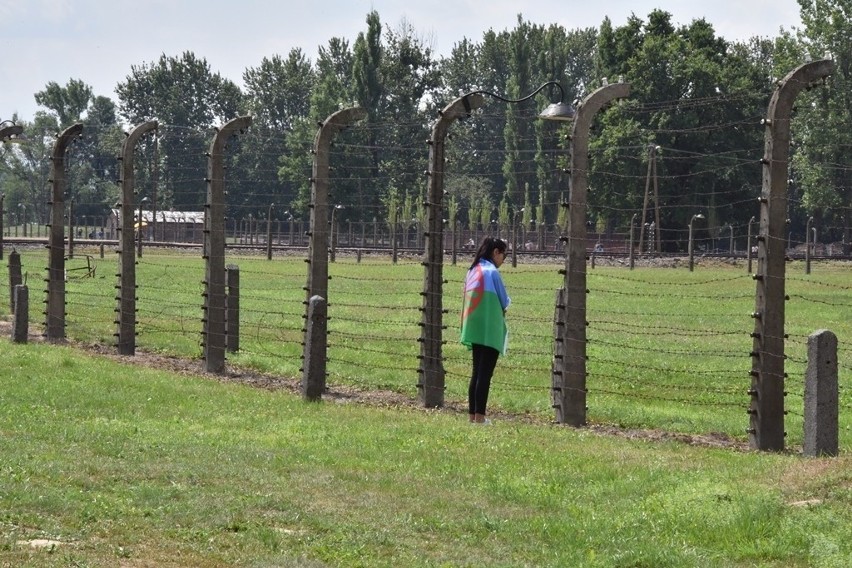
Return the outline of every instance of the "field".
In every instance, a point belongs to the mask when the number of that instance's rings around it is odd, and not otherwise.
[[[628,270],[618,262],[588,270],[588,422],[702,435],[710,433],[734,440],[745,440],[753,331],[754,284],[743,263],[707,262],[692,273],[671,260],[662,268],[656,264]],[[423,272],[417,257],[392,264],[386,256],[356,258],[343,255],[330,265],[328,383],[370,391],[390,391],[416,400]],[[513,302],[509,311],[510,349],[497,365],[492,398],[492,412],[552,421],[551,378],[555,292],[562,282],[558,259],[528,259],[513,269],[507,262],[502,271]],[[261,255],[231,254],[226,263],[240,267],[240,350],[227,355],[229,366],[283,378],[300,376],[305,306],[306,266],[300,254],[276,256],[271,262]],[[788,265],[786,319],[788,443],[793,449],[801,445],[804,381],[808,335],[819,329],[830,329],[838,336],[841,391],[842,444],[851,442],[843,415],[850,405],[842,396],[849,384],[852,356],[845,340],[852,335],[852,323],[844,314],[852,302],[848,263],[825,262],[806,275],[800,262]],[[196,360],[201,356],[204,265],[197,253],[147,250],[137,265],[137,344],[140,351]],[[68,277],[66,333],[73,341],[109,348],[115,343],[116,260],[90,252],[97,267],[95,278]],[[457,341],[462,279],[467,266],[446,264],[444,274],[446,394],[448,405],[465,402],[469,355]],[[40,273],[47,262],[43,249],[22,251],[22,266],[31,275]],[[33,286],[30,317],[35,327],[44,319],[37,308],[43,295]],[[0,310],[6,310],[8,289],[0,287]],[[67,265],[72,268],[84,264],[80,254]]]
[[[95,278],[68,279],[68,345],[0,343],[0,566],[847,566],[852,556],[850,526],[849,421],[844,398],[850,364],[847,348],[848,267],[838,263],[817,265],[808,277],[796,263],[788,267],[789,452],[774,454],[744,451],[753,283],[741,265],[699,265],[698,269],[602,266],[589,271],[589,429],[554,426],[548,399],[554,291],[560,282],[557,263],[527,263],[502,268],[512,298],[510,354],[499,362],[492,395],[493,427],[469,426],[463,411],[467,353],[456,344],[460,284],[465,266],[447,267],[447,408],[437,412],[387,401],[415,399],[421,268],[415,258],[395,265],[382,258],[339,258],[331,267],[329,390],[355,393],[308,405],[291,391],[300,363],[305,266],[300,257],[229,257],[241,269],[241,351],[228,357],[232,375],[261,374],[269,379],[264,390],[202,374],[198,364],[203,263],[187,254],[146,252],[139,264],[139,358],[92,353],[113,341],[114,259],[99,260]],[[815,459],[801,458],[801,388],[807,335],[820,327],[834,330],[841,342],[841,457]],[[42,250],[21,251],[34,305],[41,305],[33,283],[45,264]],[[192,360],[179,373],[146,367],[146,354]],[[357,393],[388,392],[378,404]],[[0,310],[8,309],[8,291],[0,291]]]

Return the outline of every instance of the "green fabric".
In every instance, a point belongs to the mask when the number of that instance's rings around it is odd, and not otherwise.
[[[503,355],[506,351],[508,332],[505,320],[505,309],[509,306],[510,301],[497,268],[490,261],[481,260],[479,264],[469,270],[465,281],[462,317],[461,342],[469,348],[474,344],[484,345],[497,350]]]
[[[475,343],[487,346],[497,350],[502,354],[505,354],[506,346],[506,340],[508,332],[501,303],[497,294],[490,292],[484,292],[480,301],[462,322],[461,342],[469,348]],[[466,294],[465,303],[465,309],[470,303]]]

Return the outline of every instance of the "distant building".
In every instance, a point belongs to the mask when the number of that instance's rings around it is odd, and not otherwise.
[[[153,240],[171,242],[203,243],[204,211],[156,211],[156,221],[152,210],[141,210],[141,229],[146,240]],[[121,213],[119,209],[112,209],[107,220],[105,239],[117,239],[121,218]],[[139,212],[137,209],[134,213],[134,233],[139,227]]]

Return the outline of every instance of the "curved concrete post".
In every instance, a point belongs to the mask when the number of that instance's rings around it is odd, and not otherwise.
[[[65,153],[71,142],[82,133],[83,126],[80,122],[69,127],[59,135],[55,144],[52,156],[52,197],[49,203],[51,213],[49,243],[49,257],[47,285],[47,301],[45,333],[48,340],[60,340],[65,338],[65,281],[64,208],[65,174]]]
[[[328,305],[329,216],[329,153],[332,140],[339,132],[353,123],[366,117],[368,112],[359,106],[340,110],[327,117],[325,121],[319,124],[319,129],[316,135],[313,150],[314,156],[311,183],[311,211],[309,232],[308,269],[306,289],[306,323],[311,314],[309,301],[316,296]],[[303,354],[303,385],[312,385],[310,396],[318,398],[325,387],[327,344],[327,334],[323,332],[309,337],[310,326],[306,324]]]
[[[157,129],[158,125],[157,121],[149,121],[137,126],[129,132],[123,144],[119,159],[121,163],[121,219],[117,229],[119,233],[119,270],[118,274],[119,284],[119,295],[117,299],[117,317],[115,321],[118,353],[122,355],[135,355],[136,311],[136,279],[134,247],[134,201],[135,175],[133,154],[138,142],[144,134]]]
[[[15,136],[20,136],[23,132],[23,126],[15,124],[11,124],[6,126],[0,127],[0,143],[4,143],[12,137]],[[0,261],[4,258],[4,247],[3,238],[4,233],[3,216],[4,218],[3,202],[5,197],[5,193],[0,193]]]
[[[443,329],[442,287],[443,283],[443,207],[444,181],[444,147],[448,130],[453,121],[468,116],[470,112],[483,106],[485,98],[480,94],[469,94],[458,98],[444,108],[433,127],[430,141],[427,202],[426,200],[427,224],[424,260],[425,274],[422,294],[419,380],[417,385],[419,399],[425,407],[442,407],[444,402],[445,374],[442,355]]]
[[[230,137],[241,133],[251,125],[252,119],[249,115],[230,120],[216,132],[208,153],[207,202],[205,206],[204,229],[204,256],[206,263],[203,330],[203,355],[207,372],[222,373],[225,364],[226,330],[225,303],[226,292],[225,281],[225,222],[224,157],[225,144]]]
[[[554,362],[553,401],[557,422],[580,426],[586,423],[586,213],[588,183],[588,156],[589,134],[592,122],[598,111],[613,100],[630,96],[630,84],[618,83],[599,88],[584,99],[577,109],[571,139],[571,165],[567,238],[565,242],[566,265],[564,270],[563,301],[559,302],[557,320],[563,322],[561,327],[562,337],[557,333],[555,351],[557,357]]]
[[[832,60],[821,60],[802,65],[791,72],[780,82],[770,101],[765,126],[765,151],[762,159],[763,169],[762,194],[760,198],[760,227],[757,239],[758,243],[755,304],[752,361],[748,434],[750,447],[762,450],[784,450],[784,346],[786,225],[788,164],[790,140],[790,119],[793,105],[798,94],[812,83],[830,75],[835,68]]]

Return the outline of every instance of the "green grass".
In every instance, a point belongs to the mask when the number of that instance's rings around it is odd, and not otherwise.
[[[740,265],[698,265],[694,273],[682,268],[597,267],[588,271],[588,414],[589,422],[693,434],[719,433],[740,440],[745,439],[751,357],[755,283]],[[415,258],[393,265],[387,257],[366,257],[358,264],[352,256],[338,255],[338,262],[329,265],[329,383],[397,391],[416,398],[423,268]],[[498,363],[489,406],[496,412],[531,415],[544,421],[553,419],[550,391],[555,291],[561,284],[560,262],[506,266],[501,270],[514,303],[509,311],[510,350]],[[301,256],[276,256],[271,263],[262,255],[229,253],[226,263],[240,266],[241,322],[240,352],[228,355],[229,364],[284,377],[299,377],[307,265]],[[804,379],[807,335],[820,328],[832,329],[840,339],[841,394],[848,388],[852,358],[845,341],[852,333],[852,322],[843,314],[852,303],[852,287],[847,285],[850,267],[847,263],[815,263],[813,274],[805,276],[802,263],[788,264],[787,340],[787,443],[792,449],[801,446]],[[190,358],[200,357],[204,264],[197,251],[185,254],[147,249],[138,264],[138,347],[143,350]],[[67,285],[67,335],[77,341],[107,345],[114,343],[115,274],[117,262],[114,253],[98,261],[97,278],[72,278]],[[444,266],[446,401],[464,405],[470,355],[457,341],[462,282],[466,265]],[[42,273],[47,257],[43,249],[23,250],[23,265],[32,275]],[[849,405],[841,398],[841,446],[852,443],[849,421],[845,418]],[[31,305],[40,306],[41,293],[31,284]],[[0,287],[0,313],[6,309],[8,290]],[[37,324],[43,317],[33,308],[30,318]]]
[[[0,339],[0,567],[147,566],[514,566],[649,567],[719,566],[816,567],[847,566],[852,558],[852,477],[848,452],[836,459],[805,459],[787,454],[748,453],[599,435],[589,430],[501,420],[491,427],[472,426],[458,413],[332,403],[306,404],[295,395],[154,370],[61,346],[33,343],[22,345]],[[38,538],[61,541],[52,549],[34,550],[25,543]]]

